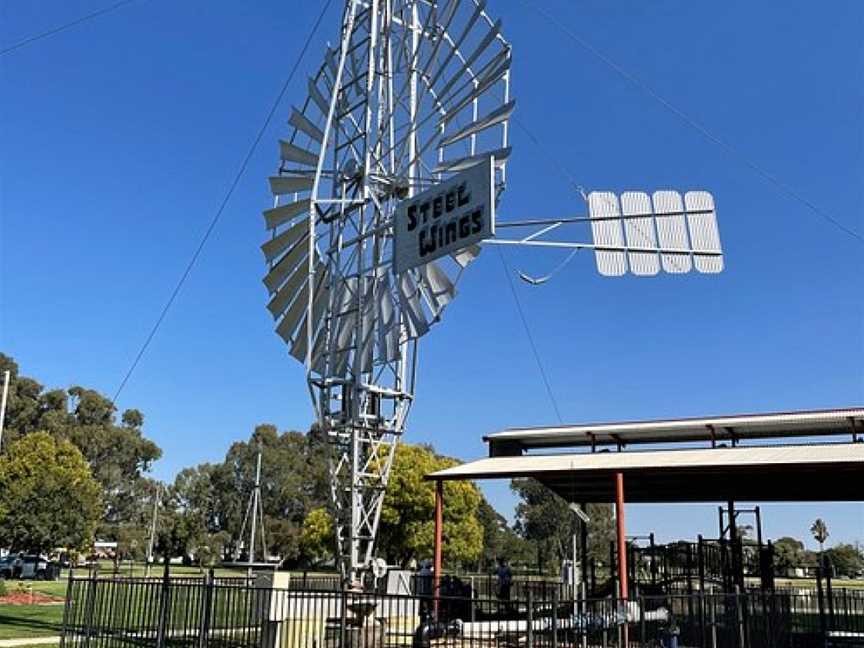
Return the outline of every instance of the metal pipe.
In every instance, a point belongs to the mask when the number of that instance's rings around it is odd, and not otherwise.
[[[582,243],[555,241],[518,239],[504,239],[495,238],[491,239],[484,239],[481,243],[500,245],[518,245],[572,249],[581,249],[601,251],[644,253],[655,253],[688,256],[722,257],[724,253],[718,250],[652,247],[601,245]]]
[[[661,213],[644,213],[610,216],[587,216],[567,217],[556,219],[531,219],[519,221],[506,221],[496,222],[496,228],[538,226],[552,224],[558,225],[574,223],[585,223],[607,221],[616,221],[643,218],[665,217],[708,214],[713,214],[715,210],[705,209],[699,210],[665,212]]]

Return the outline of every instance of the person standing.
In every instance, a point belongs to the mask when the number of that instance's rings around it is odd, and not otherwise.
[[[509,601],[510,599],[512,582],[512,572],[505,558],[499,558],[497,571],[498,597],[501,600]]]

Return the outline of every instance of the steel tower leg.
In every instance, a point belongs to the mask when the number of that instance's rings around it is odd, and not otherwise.
[[[377,232],[387,216],[376,197],[374,179],[397,171],[382,167],[383,161],[374,154],[392,147],[393,131],[373,122],[389,100],[392,105],[391,44],[392,0],[382,0],[368,4],[347,0],[343,18],[341,45],[337,54],[328,120],[324,128],[324,148],[330,147],[335,155],[342,146],[357,151],[361,169],[355,173],[353,184],[334,178],[332,190],[346,202],[361,200],[366,204],[345,221],[332,223],[330,227],[354,228],[343,237],[358,239],[357,252],[344,265],[330,259],[327,276],[330,299],[335,301],[346,278],[356,282],[347,302],[332,305],[326,335],[330,351],[323,368],[312,368],[313,337],[310,331],[307,346],[307,372],[318,419],[329,440],[331,488],[339,568],[347,584],[358,585],[371,561],[385,492],[395,451],[411,403],[416,342],[403,342],[397,359],[370,367],[364,365],[363,342],[376,334],[374,323],[359,315],[368,311],[371,292],[385,265]],[[353,312],[353,335],[345,336],[340,323],[340,316]],[[351,125],[339,121],[347,105],[352,105]],[[340,370],[340,355],[350,354],[349,366]],[[309,294],[316,294],[311,260]],[[340,344],[342,337],[352,340],[349,349]],[[344,141],[346,132],[357,132],[350,142]],[[362,86],[361,98],[348,96]],[[311,299],[307,321],[313,321]],[[365,116],[362,120],[355,119],[361,108]],[[315,256],[310,236],[310,260]],[[313,190],[313,212],[318,189]],[[309,225],[314,233],[314,215]]]

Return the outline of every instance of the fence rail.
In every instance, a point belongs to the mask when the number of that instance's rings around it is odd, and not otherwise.
[[[322,589],[325,582],[295,579],[294,587],[283,589],[256,587],[245,579],[223,579],[210,577],[201,579],[115,579],[70,577],[64,616],[63,646],[89,648],[137,646],[210,646],[242,648],[532,648],[641,647],[671,645],[673,635],[680,646],[707,648],[797,648],[864,645],[864,592],[836,588],[830,593],[755,590],[737,594],[702,592],[661,596],[637,596],[626,602],[609,599],[582,599],[562,595],[562,588],[528,588],[507,600],[486,595],[482,588],[467,596],[395,595]]]

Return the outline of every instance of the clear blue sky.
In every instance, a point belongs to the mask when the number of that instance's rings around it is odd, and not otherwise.
[[[537,217],[584,212],[580,199],[548,161],[551,155],[588,189],[709,189],[716,195],[728,270],[720,276],[602,279],[588,256],[579,255],[555,280],[540,288],[517,286],[564,419],[573,422],[846,406],[864,403],[864,247],[791,199],[565,36],[520,1],[491,0],[514,47],[514,86],[518,115],[544,146],[541,152],[517,127],[503,217]],[[51,387],[80,383],[113,394],[206,227],[295,58],[322,3],[316,1],[225,2],[142,0],[0,58],[0,118],[2,349]],[[864,4],[856,1],[763,3],[552,1],[541,3],[551,15],[760,166],[851,228],[864,233]],[[142,409],[148,434],[165,450],[154,474],[167,479],[183,466],[221,458],[232,440],[246,437],[259,421],[304,430],[312,419],[302,368],[287,355],[264,307],[261,210],[269,205],[266,177],[277,165],[277,138],[285,133],[289,104],[304,99],[305,74],[299,74],[182,294],[117,405]],[[556,422],[495,251],[487,250],[462,284],[460,296],[424,343],[417,401],[406,438],[465,459],[484,454],[481,435],[508,426]],[[0,47],[110,4],[92,0],[0,1]],[[835,540],[864,540],[863,505],[766,506],[767,534],[805,536],[813,517],[825,516]],[[627,511],[633,534],[656,529],[662,538],[716,533],[715,506],[631,508]],[[326,41],[337,38],[337,0],[302,66],[304,73],[317,66]],[[558,262],[558,256],[513,253],[511,262],[538,275]],[[514,504],[505,483],[486,488],[494,503],[507,514]]]

